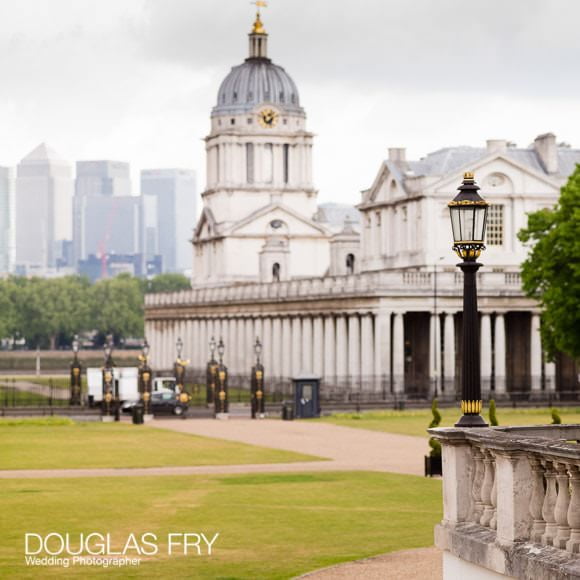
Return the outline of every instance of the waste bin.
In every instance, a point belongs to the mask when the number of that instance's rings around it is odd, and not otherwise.
[[[320,417],[320,377],[309,375],[303,375],[293,379],[295,400],[294,401],[294,410],[296,418],[315,418]]]
[[[293,420],[294,418],[294,408],[292,403],[287,401],[284,401],[282,405],[282,420]]]
[[[144,407],[141,405],[135,405],[132,409],[132,420],[133,424],[143,424],[144,422]]]

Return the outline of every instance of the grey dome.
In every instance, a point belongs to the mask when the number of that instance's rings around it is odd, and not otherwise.
[[[220,86],[218,93],[218,102],[211,115],[230,114],[237,114],[251,111],[258,105],[262,103],[270,103],[288,112],[303,113],[303,109],[300,107],[298,90],[293,80],[283,68],[274,64],[267,58],[249,58],[240,65],[233,67]]]

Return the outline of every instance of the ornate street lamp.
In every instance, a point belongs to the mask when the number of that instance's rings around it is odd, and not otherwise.
[[[215,399],[215,411],[217,417],[227,417],[229,407],[228,394],[228,369],[223,363],[223,358],[225,351],[225,346],[222,338],[220,338],[217,348],[219,358],[219,362],[217,370],[217,396]]]
[[[101,412],[104,421],[108,421],[112,420],[117,411],[116,406],[118,395],[116,392],[114,376],[114,363],[112,359],[113,344],[112,336],[108,335],[103,346],[104,356],[104,364],[102,372],[102,380],[103,396]]]
[[[216,343],[215,339],[212,335],[210,342],[209,341],[210,358],[207,364],[206,371],[206,403],[208,407],[215,403],[215,397],[217,381],[218,363],[215,359]]]
[[[81,405],[81,392],[82,370],[82,366],[78,358],[79,348],[79,344],[78,335],[75,334],[72,342],[73,358],[70,369],[70,405]]]
[[[187,405],[189,401],[189,396],[185,389],[185,380],[186,366],[191,361],[182,359],[183,343],[182,339],[179,337],[176,342],[177,357],[174,366],[174,375],[176,383],[176,396],[183,405]]]
[[[151,411],[152,377],[153,373],[148,363],[148,359],[150,348],[148,341],[145,338],[142,347],[142,353],[139,358],[140,362],[138,384],[141,402],[144,416],[148,416],[152,415]]]
[[[253,419],[259,414],[260,418],[264,417],[265,411],[264,388],[264,368],[260,361],[260,356],[262,352],[262,344],[257,336],[254,347],[254,351],[256,356],[256,363],[252,369],[251,389],[252,393],[251,404],[251,415]]]
[[[482,409],[480,366],[479,331],[476,279],[476,272],[483,265],[476,261],[485,247],[484,243],[488,204],[478,193],[479,188],[475,182],[473,173],[464,173],[462,185],[458,188],[459,193],[449,204],[454,243],[453,249],[463,261],[457,265],[464,272],[463,306],[462,375],[462,393],[461,408],[463,415],[456,424],[457,427],[487,427],[486,423],[480,414]]]

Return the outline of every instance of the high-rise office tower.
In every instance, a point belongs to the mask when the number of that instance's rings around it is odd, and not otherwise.
[[[117,263],[122,255],[128,264],[127,271],[140,276],[142,272],[141,256],[142,240],[142,216],[141,197],[131,196],[130,167],[128,163],[112,161],[82,161],[77,163],[74,204],[74,254],[79,272],[88,274],[92,278],[98,277],[94,263],[101,264],[101,276],[110,275],[109,261],[111,256],[116,256]]]
[[[72,240],[72,193],[73,187],[71,166],[44,142],[26,156],[18,165],[17,170],[15,202],[16,258],[16,269],[19,273],[44,275],[49,269],[54,268],[61,259],[58,248],[66,247],[66,242]]]
[[[194,171],[181,169],[154,169],[141,171],[141,191],[144,198],[145,218],[145,255],[149,259],[156,255],[161,255],[164,272],[182,272],[190,269],[192,251],[191,240],[196,220],[196,177]]]
[[[5,167],[0,167],[0,274],[4,274],[12,272],[14,265],[14,233],[14,221],[15,217],[14,210],[14,187],[13,176],[11,168]]]

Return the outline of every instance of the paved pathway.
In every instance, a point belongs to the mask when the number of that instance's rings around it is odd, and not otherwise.
[[[299,578],[306,580],[339,580],[343,579],[356,580],[385,580],[405,578],[407,580],[442,580],[442,552],[436,548],[432,547],[390,553],[366,559],[343,564],[308,573]]]

